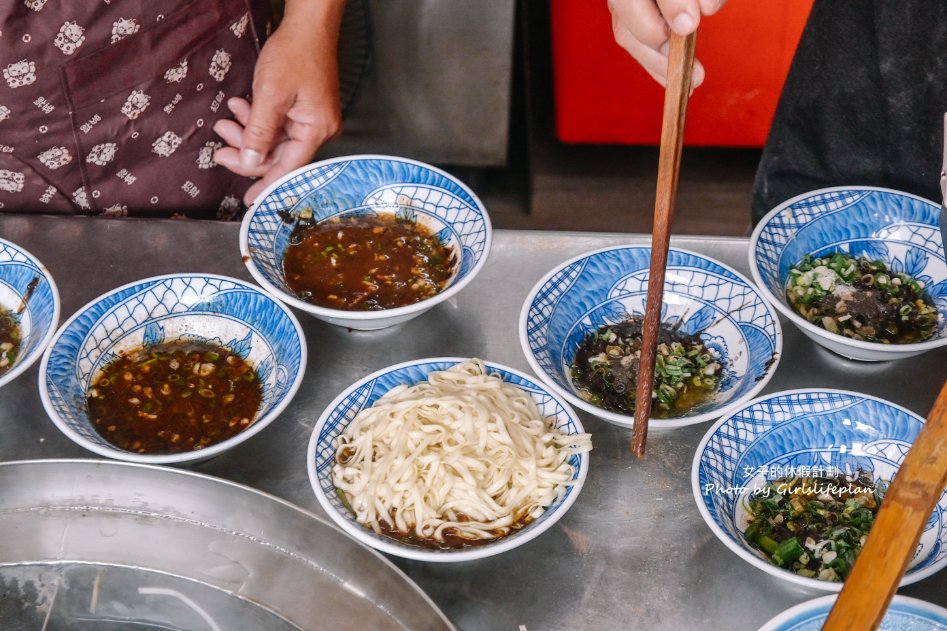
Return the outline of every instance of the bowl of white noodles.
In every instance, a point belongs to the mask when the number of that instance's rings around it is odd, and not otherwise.
[[[363,378],[341,393],[318,419],[309,444],[307,462],[310,481],[320,504],[337,525],[356,539],[380,551],[400,557],[431,562],[456,562],[488,557],[529,542],[553,526],[574,503],[586,479],[591,439],[570,406],[538,381],[514,369],[481,360],[454,357],[415,360],[389,367]]]

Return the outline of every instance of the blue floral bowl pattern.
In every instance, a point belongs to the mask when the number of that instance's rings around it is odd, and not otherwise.
[[[31,253],[10,242],[0,238],[0,309],[15,315],[21,334],[20,351],[10,368],[0,376],[0,387],[11,381],[31,366],[43,353],[55,332],[60,316],[60,300],[57,287],[49,272]]]
[[[763,488],[766,481],[794,475],[868,472],[875,481],[892,480],[924,422],[921,417],[899,406],[871,396],[841,390],[811,389],[776,393],[750,402],[719,421],[708,431],[697,449],[692,469],[692,488],[699,510],[714,534],[740,557],[766,572],[795,584],[821,590],[838,591],[842,584],[804,577],[774,565],[746,542],[742,534],[746,527],[745,498],[755,489]],[[947,496],[945,492],[933,513],[901,584],[909,584],[933,574],[947,564]]]
[[[650,428],[674,428],[717,418],[759,392],[773,375],[781,355],[782,334],[776,313],[747,279],[721,263],[693,252],[670,248],[662,305],[662,323],[679,326],[684,333],[703,332],[701,336],[707,346],[718,353],[725,368],[719,391],[708,401],[680,417],[649,420]],[[628,427],[633,426],[633,416],[608,411],[586,402],[571,383],[570,368],[577,349],[585,336],[602,326],[644,314],[651,252],[650,247],[620,246],[584,254],[557,267],[536,284],[526,299],[520,318],[519,333],[522,348],[532,368],[549,387],[574,405],[609,422]]]
[[[443,357],[415,360],[388,367],[363,378],[341,393],[326,409],[316,423],[309,445],[307,461],[310,481],[319,502],[336,524],[359,541],[381,551],[401,557],[432,562],[453,562],[484,558],[519,546],[535,538],[555,524],[575,501],[586,479],[589,453],[573,455],[569,461],[574,469],[573,484],[559,501],[548,507],[540,517],[524,528],[496,542],[465,549],[435,550],[410,546],[377,534],[358,523],[337,495],[332,480],[332,470],[338,437],[361,410],[370,407],[382,396],[399,385],[412,385],[426,380],[430,372],[444,370],[468,359],[456,357]],[[568,404],[532,378],[514,369],[490,362],[484,362],[489,373],[499,375],[503,380],[528,392],[544,417],[554,419],[558,430],[571,434],[584,432],[581,422]]]
[[[918,599],[895,594],[879,627],[880,631],[947,631],[947,609],[932,604]],[[828,595],[804,602],[785,611],[767,622],[759,631],[820,631],[838,596]]]
[[[234,278],[202,274],[176,274],[147,279],[116,289],[86,305],[61,327],[43,357],[39,378],[40,392],[46,411],[61,431],[77,443],[98,454],[116,459],[148,463],[174,463],[208,459],[248,439],[273,421],[295,395],[305,371],[306,345],[300,325],[290,310],[256,287]],[[87,415],[86,394],[98,373],[120,353],[147,345],[178,340],[208,342],[230,349],[254,367],[263,389],[263,398],[256,418],[247,429],[227,440],[193,452],[161,455],[144,455],[122,450],[110,444],[96,433]]]
[[[892,190],[868,187],[839,187],[814,191],[787,201],[762,218],[751,237],[749,259],[752,276],[770,302],[814,341],[837,353],[853,359],[870,361],[905,358],[947,344],[947,263],[939,229],[940,206],[922,198]],[[807,254],[826,255],[837,251],[883,260],[894,271],[906,273],[924,283],[940,314],[938,330],[934,338],[920,343],[891,345],[855,340],[829,332],[810,323],[796,313],[786,301],[785,290],[789,269]]]
[[[279,180],[261,194],[243,220],[240,236],[240,248],[250,272],[261,285],[284,302],[331,323],[358,329],[375,329],[393,325],[414,317],[455,294],[470,282],[486,262],[491,242],[491,224],[485,208],[473,192],[456,178],[434,167],[404,158],[365,155],[331,159],[303,167]],[[452,278],[445,289],[431,298],[409,306],[377,311],[343,311],[317,306],[296,298],[284,281],[282,262],[297,216],[310,212],[316,221],[347,215],[385,213],[423,225],[456,253],[458,261]]]

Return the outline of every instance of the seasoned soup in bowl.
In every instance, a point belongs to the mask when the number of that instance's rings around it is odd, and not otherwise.
[[[40,393],[47,413],[60,430],[76,443],[100,455],[127,461],[164,464],[208,459],[247,440],[270,424],[290,402],[301,383],[306,361],[306,344],[300,325],[289,309],[256,287],[238,279],[206,274],[173,274],[143,280],[118,288],[86,305],[61,327],[43,357],[40,372]],[[118,408],[107,402],[119,396]],[[237,402],[237,397],[248,396],[247,402]]]

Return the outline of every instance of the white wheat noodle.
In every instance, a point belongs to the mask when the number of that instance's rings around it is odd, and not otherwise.
[[[482,361],[475,359],[430,374],[426,382],[393,388],[370,407],[360,411],[338,439],[332,482],[344,493],[359,522],[381,533],[383,523],[389,529],[442,542],[444,530],[450,529],[466,539],[491,539],[508,533],[511,526],[527,515],[533,520],[566,492],[575,473],[568,457],[591,450],[590,434],[567,435],[554,427],[551,419],[545,419],[527,392],[486,372]]]

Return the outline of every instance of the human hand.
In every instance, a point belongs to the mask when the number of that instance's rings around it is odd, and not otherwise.
[[[695,31],[702,15],[707,16],[715,14],[727,0],[607,0],[612,16],[612,23],[615,40],[623,48],[657,81],[663,86],[667,86],[667,72],[669,39],[671,31],[683,37]],[[692,77],[692,90],[704,81],[705,72],[701,63],[695,59]]]
[[[262,49],[255,68],[253,84],[253,103],[238,97],[229,99],[227,105],[237,120],[218,120],[213,129],[229,145],[216,150],[214,157],[216,162],[237,174],[259,178],[246,192],[243,203],[249,205],[264,188],[283,175],[310,162],[321,144],[341,133],[342,124],[337,61],[337,25],[323,32],[313,27],[313,21],[285,19]]]

